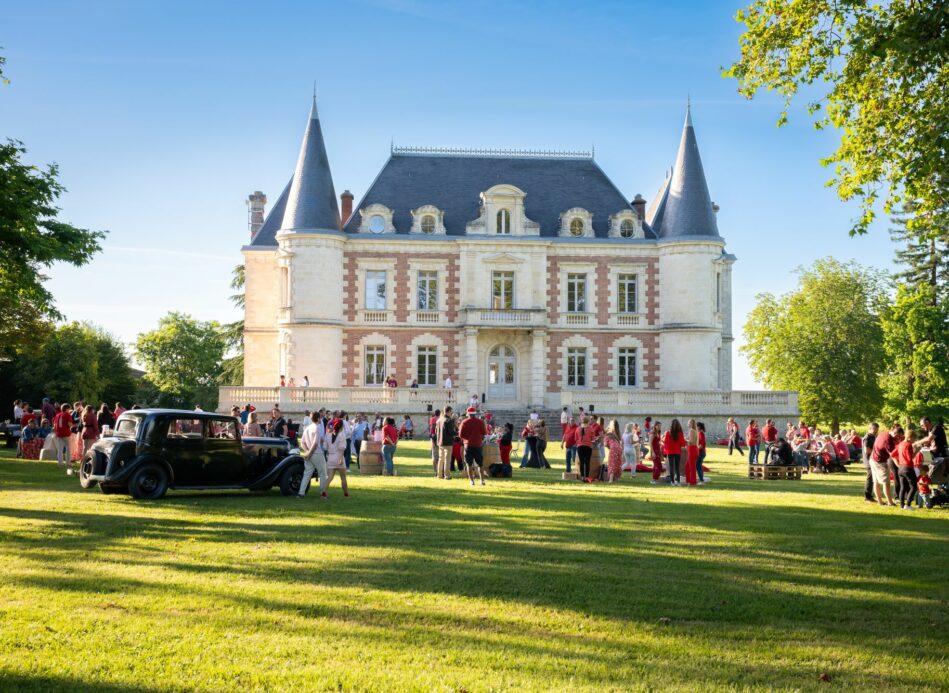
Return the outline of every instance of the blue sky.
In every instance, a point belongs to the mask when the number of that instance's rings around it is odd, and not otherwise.
[[[129,343],[168,310],[186,311],[202,319],[233,320],[237,314],[227,300],[229,275],[247,238],[245,195],[258,188],[274,201],[292,173],[315,80],[337,193],[348,188],[359,199],[387,158],[391,141],[405,145],[586,149],[595,144],[597,161],[630,199],[638,192],[651,201],[675,155],[688,94],[712,198],[720,205],[719,227],[737,261],[734,270],[735,329],[737,336],[758,292],[784,292],[795,285],[794,268],[828,255],[890,269],[893,249],[882,221],[865,237],[853,239],[846,233],[858,208],[838,201],[818,160],[836,149],[835,133],[814,131],[802,109],[793,110],[790,126],[775,128],[780,101],[769,94],[748,102],[719,71],[737,57],[740,28],[733,18],[738,2],[430,2],[426,0],[368,0],[357,2],[0,1],[0,40],[11,84],[0,89],[0,136],[23,140],[32,163],[58,162],[68,193],[61,199],[62,218],[79,226],[109,230],[104,252],[85,268],[55,267],[48,282],[67,318],[94,321]],[[736,344],[734,387],[757,388]]]

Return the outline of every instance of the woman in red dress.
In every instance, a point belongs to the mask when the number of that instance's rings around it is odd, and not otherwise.
[[[696,465],[699,449],[698,445],[699,439],[696,422],[693,418],[688,421],[687,454],[685,469],[686,483],[690,486],[697,486],[697,476]]]
[[[607,466],[608,482],[612,482],[621,480],[622,466],[624,459],[624,448],[617,420],[614,419],[610,421],[604,440],[604,444],[608,452],[608,461]]]

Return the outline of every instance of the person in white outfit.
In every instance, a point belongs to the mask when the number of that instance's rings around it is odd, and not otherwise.
[[[636,477],[636,466],[638,459],[639,438],[634,431],[633,424],[630,423],[626,425],[625,431],[622,437],[623,447],[624,463],[623,468],[629,470],[632,477]]]
[[[332,430],[325,435],[325,444],[327,452],[326,463],[326,477],[321,489],[321,496],[325,498],[327,490],[337,472],[339,473],[344,496],[349,497],[345,461],[346,439],[343,420],[338,419]]]
[[[323,453],[325,433],[319,412],[313,412],[310,417],[311,424],[305,429],[301,441],[301,453],[304,459],[304,473],[302,478],[298,497],[303,497],[306,493],[310,480],[316,473],[320,484],[321,495],[325,497],[324,489],[326,474],[326,459]]]

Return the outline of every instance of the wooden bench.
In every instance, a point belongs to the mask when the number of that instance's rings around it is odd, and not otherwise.
[[[801,480],[801,467],[795,465],[789,466],[757,464],[749,464],[748,474],[749,478],[753,479],[770,480],[774,479],[787,480]]]

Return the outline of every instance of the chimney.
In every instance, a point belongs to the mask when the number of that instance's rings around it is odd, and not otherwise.
[[[645,219],[646,200],[640,195],[642,194],[637,194],[631,204],[634,209],[641,220]]]
[[[341,225],[345,225],[352,214],[354,196],[350,191],[346,190],[340,195],[341,201]]]
[[[265,206],[267,201],[266,196],[260,191],[256,191],[249,195],[246,202],[248,209],[248,222],[251,238],[253,238],[264,223]]]

